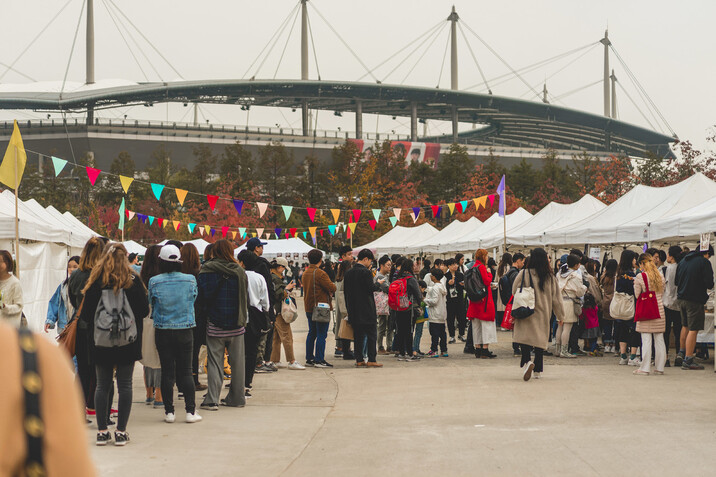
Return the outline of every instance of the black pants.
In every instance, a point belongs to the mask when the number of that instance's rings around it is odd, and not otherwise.
[[[198,359],[201,346],[206,344],[206,322],[197,318],[196,322],[197,326],[193,330],[193,343],[192,366],[192,372],[195,385],[199,384],[198,376],[199,374],[199,366]]]
[[[396,339],[395,337],[397,351],[402,355],[412,356],[412,312],[410,309],[405,311],[396,311],[396,324],[397,328]]]
[[[664,337],[667,357],[668,356],[670,337],[671,330],[673,329],[673,333],[675,338],[675,348],[678,353],[680,346],[680,337],[682,325],[681,316],[680,312],[666,308],[664,308],[666,321],[666,325]]]
[[[446,303],[447,307],[447,320],[448,332],[451,338],[455,338],[456,326],[457,321],[457,330],[460,336],[464,336],[466,327],[466,319],[464,305],[464,300],[459,298],[448,299]]]
[[[76,338],[75,353],[77,361],[77,365],[78,371],[77,376],[80,382],[85,402],[85,406],[89,409],[95,409],[95,402],[96,374],[94,365],[90,360],[89,344],[88,335],[88,330],[80,328],[78,326]]]
[[[245,387],[248,388],[251,386],[256,365],[258,346],[260,335],[253,330],[248,325],[244,336],[245,354]]]
[[[266,336],[266,344],[264,347],[264,352],[262,357],[261,357],[263,361],[267,362],[271,361],[272,346],[273,340],[273,335],[275,326],[275,322],[273,322],[271,327]]]
[[[184,393],[185,407],[186,413],[195,413],[195,389],[191,364],[193,349],[193,331],[190,327],[186,329],[155,329],[155,341],[161,364],[161,389],[165,413],[174,413],[173,394],[175,381],[180,392]]]
[[[579,348],[579,337],[583,328],[580,326],[580,322],[576,322],[578,323],[574,323],[570,331],[569,341],[568,346],[569,344],[569,351],[576,352]]]
[[[430,350],[437,353],[439,344],[441,353],[447,353],[447,337],[446,333],[445,324],[441,323],[429,323],[429,331],[431,338],[431,346]]]
[[[467,327],[467,336],[463,352],[467,354],[475,353],[474,343],[472,333],[472,320],[469,320]]]
[[[372,323],[370,324],[357,324],[353,325],[354,339],[354,353],[356,361],[359,363],[364,361],[363,350],[363,344],[365,339],[367,339],[367,357],[369,362],[376,362],[376,357],[377,353],[376,349],[377,341],[377,323]]]
[[[111,364],[101,364],[97,363],[95,366],[95,372],[97,385],[95,392],[94,401],[96,405],[96,417],[98,430],[106,430],[108,417],[110,410],[112,401],[113,379],[115,366]],[[116,366],[116,370],[118,393],[118,416],[117,431],[125,432],[132,406],[132,378],[134,367],[134,361],[130,364],[121,364]]]
[[[535,354],[534,361],[535,366],[534,368],[534,372],[543,372],[543,349],[524,344],[519,344],[521,351],[521,360],[520,367],[524,366],[527,363],[532,360],[530,355],[533,349]]]

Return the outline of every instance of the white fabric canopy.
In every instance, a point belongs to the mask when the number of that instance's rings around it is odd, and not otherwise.
[[[493,247],[500,245],[494,243],[499,236],[501,243],[503,232],[505,219],[495,213],[483,223],[455,241],[450,244],[447,251],[459,252],[464,251],[473,252],[479,248],[486,248],[488,242],[494,245],[489,245]],[[534,216],[521,207],[506,216],[507,222],[508,232],[516,228]]]
[[[266,244],[263,248],[263,257],[270,260],[280,256],[285,258],[294,260],[301,259],[306,259],[306,254],[314,248],[301,240],[301,239],[294,237],[295,238],[270,240],[263,240]],[[237,254],[246,248],[246,243],[235,250],[235,256]]]
[[[703,233],[716,231],[716,196],[714,198],[694,207],[669,217],[659,219],[650,223],[649,234],[650,240],[662,240],[672,238],[696,237]]]
[[[144,256],[146,252],[146,247],[144,247],[140,244],[132,240],[123,242],[123,244],[127,250],[128,254],[135,253],[141,256]]]
[[[474,216],[465,221],[454,220],[433,236],[416,244],[406,247],[405,254],[412,254],[421,252],[426,253],[443,253],[449,251],[452,242],[464,236],[471,231],[480,226],[483,223]]]
[[[396,226],[382,236],[373,241],[361,247],[357,247],[356,250],[364,248],[372,250],[375,255],[392,254],[396,253],[403,254],[409,249],[416,253],[420,251],[418,248],[417,252],[414,247],[436,235],[440,231],[428,223],[425,223],[420,225],[412,227]]]

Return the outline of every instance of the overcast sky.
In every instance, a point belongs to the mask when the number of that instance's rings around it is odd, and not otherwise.
[[[468,29],[472,29],[513,68],[517,69],[599,41],[608,25],[610,38],[620,55],[678,136],[706,148],[707,129],[716,124],[716,62],[714,58],[716,2],[709,0],[678,2],[662,0],[616,1],[522,1],[495,2],[424,0],[309,0],[309,14],[321,78],[356,81],[367,72],[320,17],[319,11],[370,69],[413,42],[411,46],[373,73],[381,82],[449,88],[449,53],[439,80],[449,27],[441,26],[455,3],[466,37],[495,95],[540,100],[522,81],[515,79],[502,83],[493,79],[509,71]],[[298,20],[287,45],[296,0],[245,1],[113,0],[126,15],[185,79],[248,78],[300,78]],[[121,79],[136,81],[174,80],[179,77],[115,9],[111,7],[123,33],[132,48],[128,48],[109,14],[110,0],[95,0],[96,80]],[[597,44],[522,76],[539,93],[545,80],[553,103],[602,115],[603,96],[601,83],[567,95],[602,78],[603,47]],[[64,11],[15,64],[16,69],[37,81],[62,81],[83,1],[71,0]],[[30,2],[1,2],[0,15],[13,21],[4,22],[0,62],[10,65],[62,7],[66,0],[34,0]],[[617,88],[619,119],[671,134],[667,126],[644,103],[621,63],[611,54],[611,65],[622,87]],[[103,117],[147,118],[192,121],[189,107],[126,108],[100,113]],[[459,85],[462,90],[482,82],[481,75],[459,31]],[[252,111],[249,121],[252,125],[300,127],[300,112]],[[233,106],[202,107],[200,120],[227,124],[246,124],[246,113]],[[67,81],[85,81],[85,24],[82,18]],[[407,118],[367,118],[365,128],[369,132],[409,132]],[[354,130],[353,116],[336,117],[329,113],[319,113],[318,129]],[[270,55],[263,55],[245,77],[248,68],[287,17],[289,22]],[[12,71],[0,78],[0,83],[26,83],[30,80]],[[0,111],[0,119],[42,117],[38,114]],[[405,58],[423,39],[413,40],[435,28],[435,35],[411,56]],[[431,124],[429,133],[449,133],[449,125]],[[318,76],[311,48],[311,80]],[[484,85],[470,89],[484,92]],[[361,81],[376,81],[371,75]]]

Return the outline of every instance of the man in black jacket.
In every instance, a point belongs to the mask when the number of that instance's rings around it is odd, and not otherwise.
[[[377,316],[373,292],[381,290],[380,286],[385,280],[374,282],[372,273],[369,268],[374,259],[373,253],[368,249],[364,249],[359,252],[357,261],[353,267],[346,272],[344,279],[344,291],[349,322],[353,328],[354,334],[354,352],[356,360],[356,367],[382,367],[382,364],[376,362]],[[367,344],[368,363],[364,363],[363,344],[367,337]]]
[[[679,307],[682,321],[682,329],[680,337],[680,349],[675,360],[675,366],[681,365],[682,369],[691,370],[705,369],[703,366],[694,362],[694,353],[698,331],[704,330],[705,314],[704,306],[709,297],[708,290],[714,288],[713,270],[709,259],[714,253],[713,247],[709,245],[708,250],[691,252],[682,259],[677,266],[675,282],[677,289],[677,306]]]
[[[275,322],[274,285],[271,277],[270,264],[267,259],[263,258],[263,246],[267,243],[261,241],[258,237],[252,237],[246,244],[246,249],[254,253],[258,258],[257,262],[251,270],[261,275],[264,279],[266,283],[269,295],[270,306],[269,311],[269,317],[272,324]],[[270,357],[272,349],[273,325],[267,334],[262,335],[259,342],[257,352],[256,373],[263,373],[277,371],[278,369],[275,364],[270,362]]]

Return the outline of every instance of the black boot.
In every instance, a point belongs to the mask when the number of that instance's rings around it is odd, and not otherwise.
[[[476,358],[480,359],[482,356],[483,349],[481,348],[475,348],[475,358]]]

